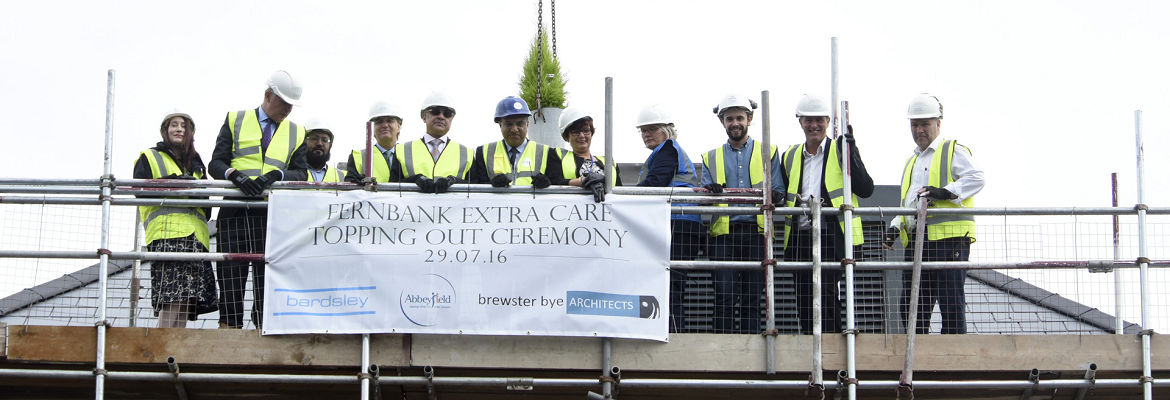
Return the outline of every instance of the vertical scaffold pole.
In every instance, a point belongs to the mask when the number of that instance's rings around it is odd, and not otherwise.
[[[607,194],[611,192],[613,179],[609,178],[615,173],[615,168],[616,160],[613,154],[613,77],[605,77],[605,156],[608,161],[604,163],[605,185]]]
[[[94,374],[95,378],[95,399],[100,400],[104,399],[106,333],[108,324],[107,315],[108,265],[109,260],[110,212],[113,181],[112,166],[113,141],[112,137],[114,114],[114,93],[115,71],[111,68],[108,72],[105,135],[104,166],[104,173],[102,177],[101,199],[102,209],[99,270],[98,316],[95,324],[97,329],[97,337]]]
[[[763,210],[764,224],[765,249],[763,267],[765,275],[766,345],[766,370],[768,374],[775,374],[775,344],[776,334],[775,330],[774,267],[774,234],[773,207],[764,206]],[[762,130],[762,141],[764,152],[763,159],[763,181],[762,190],[766,205],[774,205],[775,199],[771,195],[772,174],[779,172],[772,171],[770,159],[766,157],[771,156],[770,99],[770,92],[766,90],[761,92]]]
[[[832,128],[832,138],[836,139],[839,133],[838,120],[839,84],[838,75],[838,37],[831,37],[831,102]]]
[[[813,337],[812,354],[812,367],[810,372],[808,392],[814,397],[823,397],[824,390],[822,366],[822,303],[821,299],[822,293],[822,267],[821,238],[823,226],[821,220],[821,199],[816,196],[810,196],[809,204],[811,208],[810,216],[812,241],[811,257],[812,261],[811,283],[812,289],[811,297],[812,333]]]
[[[1148,278],[1148,269],[1149,261],[1147,257],[1146,216],[1146,206],[1144,202],[1144,147],[1142,133],[1143,124],[1141,110],[1136,110],[1134,114],[1135,120],[1137,174],[1138,229],[1140,281],[1141,293],[1140,303],[1141,311],[1141,324],[1143,328],[1141,335],[1142,344],[1143,374],[1141,378],[1145,400],[1152,400],[1152,386],[1151,339],[1152,331],[1149,324],[1148,289],[1149,285]]]
[[[610,377],[610,373],[613,367],[612,364],[612,338],[602,338],[602,372],[601,376],[606,377]],[[602,385],[602,396],[606,399],[613,399],[613,383],[608,380],[603,380]]]
[[[141,277],[141,259],[134,259],[132,268],[129,297],[129,314],[128,323],[129,327],[137,327],[137,313],[140,299]],[[136,219],[134,227],[135,235],[134,233],[133,251],[145,252],[145,248],[141,244],[144,234],[142,227],[141,214],[136,212],[135,215]]]
[[[361,356],[361,363],[359,367],[359,376],[361,376],[361,400],[369,400],[370,390],[370,381],[371,377],[367,369],[370,364],[370,338],[369,334],[362,334],[361,347],[362,345]]]
[[[1122,282],[1120,274],[1121,269],[1115,268],[1113,272],[1115,295],[1115,334],[1124,334],[1124,330],[1122,310],[1123,299],[1122,292]],[[1113,247],[1114,261],[1120,261],[1120,255],[1119,251],[1120,243],[1119,214],[1112,215],[1113,231]],[[1119,207],[1119,190],[1118,186],[1117,173],[1115,172],[1111,174],[1112,186],[1112,207]]]
[[[842,148],[842,160],[844,203],[842,216],[844,223],[844,256],[846,300],[846,327],[845,331],[848,382],[847,389],[850,400],[856,399],[856,357],[855,350],[856,340],[854,282],[854,247],[852,231],[853,223],[851,176],[851,149],[847,142]],[[849,110],[848,101],[841,101],[841,124],[844,133],[848,133],[849,117]],[[842,390],[839,386],[836,390]]]

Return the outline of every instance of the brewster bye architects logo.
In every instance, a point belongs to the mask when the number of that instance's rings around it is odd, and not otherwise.
[[[400,308],[404,316],[415,325],[427,327],[436,325],[438,321],[451,312],[456,302],[456,294],[453,284],[443,276],[436,274],[422,274],[405,283],[404,288],[401,292],[399,298]]]

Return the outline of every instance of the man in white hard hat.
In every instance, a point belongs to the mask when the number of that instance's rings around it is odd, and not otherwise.
[[[474,155],[471,149],[450,139],[447,134],[451,128],[455,114],[453,103],[447,95],[437,92],[432,92],[424,100],[420,110],[420,116],[426,127],[426,134],[420,139],[398,144],[394,150],[396,159],[401,168],[397,174],[397,181],[412,182],[418,185],[422,193],[445,193],[452,184],[467,181],[472,160]]]
[[[531,113],[526,102],[519,97],[509,96],[498,102],[493,119],[500,127],[503,140],[490,143],[480,146],[475,150],[475,158],[472,164],[470,175],[471,183],[490,184],[494,187],[507,187],[513,184],[520,186],[531,186],[542,189],[554,184],[566,185],[568,181],[562,177],[561,162],[558,152],[544,145],[530,141],[527,137],[528,125]]]
[[[371,169],[372,177],[378,182],[397,182],[400,166],[395,160],[395,149],[403,121],[398,108],[385,101],[377,101],[371,107],[369,113],[369,122],[373,123],[372,133],[374,137],[373,150]],[[364,164],[367,158],[366,151],[362,150],[355,150],[351,153],[347,162],[347,181],[357,183],[365,183],[366,179]]]
[[[824,207],[840,208],[844,203],[843,145],[848,144],[852,193],[851,204],[857,206],[860,198],[870,198],[874,189],[873,181],[860,157],[850,126],[846,128],[845,134],[835,139],[826,138],[831,121],[829,105],[821,96],[806,94],[797,103],[796,116],[805,138],[804,142],[791,146],[783,153],[780,174],[784,181],[785,192],[783,197],[785,207],[800,207],[816,200]],[[785,246],[784,259],[790,261],[812,261],[813,240],[812,221],[806,214],[785,217],[783,242]],[[841,332],[839,283],[841,272],[829,269],[821,273],[821,302],[822,332]],[[844,258],[845,251],[844,220],[832,215],[822,215],[821,220],[821,259],[826,263],[835,263]],[[813,286],[811,270],[799,270],[794,273],[797,298],[797,309],[803,334],[813,334]],[[854,215],[851,228],[852,244],[859,247],[864,241],[860,217]]]
[[[305,125],[306,132],[305,145],[308,149],[306,156],[307,161],[310,167],[307,171],[309,182],[330,182],[335,183],[340,182],[342,175],[334,168],[329,168],[328,162],[331,157],[331,149],[334,139],[334,135],[322,118],[313,117],[306,120]]]
[[[953,140],[944,139],[940,134],[943,107],[935,96],[923,93],[912,99],[907,114],[913,140],[917,146],[905,164],[901,182],[901,203],[903,207],[917,208],[922,198],[928,199],[930,208],[969,208],[974,206],[974,196],[984,188],[984,174],[973,158],[969,149]],[[916,333],[928,333],[934,304],[938,302],[942,317],[942,334],[966,334],[964,285],[967,272],[964,268],[944,270],[923,270],[921,274],[916,327]],[[968,215],[928,215],[926,219],[926,235],[922,243],[922,261],[969,261],[971,243],[975,241],[975,217]],[[916,216],[900,216],[894,218],[887,232],[883,245],[889,250],[899,235],[906,250],[906,261],[912,261],[914,252]],[[908,320],[911,271],[905,271],[902,309],[903,321]]]
[[[276,71],[268,78],[261,105],[254,109],[229,112],[218,136],[208,169],[212,178],[230,180],[245,195],[254,200],[275,181],[306,181],[309,167],[306,160],[305,129],[287,119],[294,106],[299,105],[303,87],[295,76],[285,71]],[[254,294],[252,320],[257,327],[261,326],[263,311],[264,281],[264,261],[227,261],[217,263],[217,277],[220,287],[220,328],[239,328],[243,326],[243,311],[244,291],[249,265],[252,270]],[[221,207],[218,216],[218,251],[232,253],[263,253],[266,233],[267,209]]]
[[[773,201],[782,201],[783,181],[780,173],[780,160],[776,145],[767,152],[772,172],[770,185],[764,185],[763,165],[765,152],[761,143],[750,137],[748,133],[757,104],[744,96],[732,94],[725,97],[714,110],[728,137],[727,143],[703,154],[702,185],[713,193],[721,193],[724,188],[766,188],[774,193]],[[764,272],[759,269],[747,270],[714,270],[714,326],[716,333],[736,333],[759,334],[763,312],[760,305],[764,284]],[[765,223],[762,215],[714,216],[710,227],[709,258],[713,261],[764,261],[768,239],[763,235]],[[741,317],[738,330],[735,323],[736,304]],[[739,204],[746,207],[760,207],[752,204]]]

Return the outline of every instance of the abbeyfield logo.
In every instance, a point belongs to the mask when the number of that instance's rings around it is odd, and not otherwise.
[[[648,319],[658,319],[661,315],[659,300],[653,296],[628,295],[585,291],[568,291],[566,295],[567,301],[566,313],[568,314],[628,317]]]
[[[405,317],[411,322],[419,326],[433,326],[447,314],[451,311],[456,303],[456,294],[453,284],[443,276],[435,274],[424,274],[409,282],[404,282],[404,288],[400,293],[400,309]]]

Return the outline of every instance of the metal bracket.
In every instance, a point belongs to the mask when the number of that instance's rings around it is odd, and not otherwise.
[[[1134,208],[1137,211],[1148,211],[1149,207],[1145,204],[1136,204]]]
[[[94,324],[95,327],[104,326],[105,328],[109,328],[112,326],[109,322],[108,320],[99,320],[101,321],[96,321]]]
[[[1040,372],[1038,369],[1034,368],[1029,372],[1028,380],[1033,383],[1032,387],[1025,389],[1021,395],[1020,400],[1027,400],[1039,386]]]
[[[904,399],[913,400],[914,398],[913,387],[912,383],[900,383],[896,390],[896,399]]]
[[[837,385],[835,391],[834,400],[844,400],[844,395],[847,390],[846,381],[849,380],[848,376],[848,372],[845,370],[839,370],[837,374]]]
[[[847,335],[856,335],[860,333],[861,332],[857,329],[843,329],[840,334]]]
[[[1097,260],[1099,261],[1088,261],[1088,271],[1091,273],[1110,273],[1114,271],[1113,262],[1111,261]]]
[[[1139,382],[1143,384],[1148,383],[1154,384],[1154,378],[1151,376],[1142,376],[1139,378]]]
[[[765,330],[761,332],[762,337],[763,336],[778,336],[779,334],[779,330],[777,329],[773,329],[769,330]]]
[[[1141,264],[1150,264],[1150,259],[1146,257],[1138,257],[1135,262],[1139,267],[1140,265]]]
[[[108,249],[100,248],[96,251],[99,256],[104,255],[108,256],[112,256],[112,252]]]
[[[1139,336],[1151,336],[1155,333],[1153,329],[1147,329],[1139,332]]]
[[[97,368],[93,368],[92,371],[93,375],[97,375],[106,376],[108,375],[108,371],[105,369]]]
[[[824,397],[825,392],[823,384],[818,384],[814,383],[814,377],[811,373],[809,376],[809,383],[806,389],[805,393],[805,397],[811,396],[815,398],[819,398],[820,400],[824,400],[825,396]]]
[[[515,390],[530,391],[534,389],[534,378],[507,378],[507,390]]]

